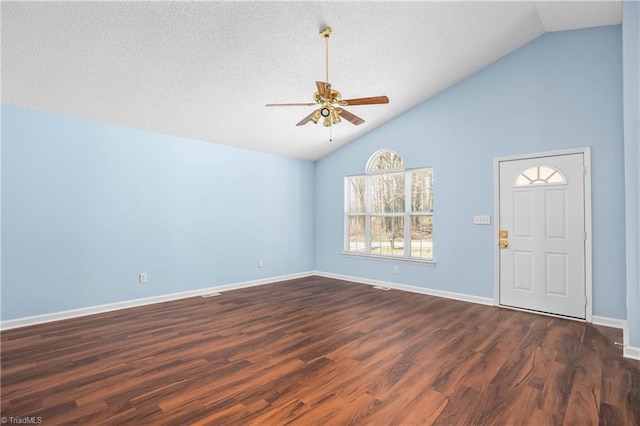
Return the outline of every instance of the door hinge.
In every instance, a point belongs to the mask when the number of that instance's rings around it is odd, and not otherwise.
[[[585,166],[583,166],[583,176],[586,176],[587,172],[587,167]]]
[[[584,231],[584,241],[587,241],[587,231]]]

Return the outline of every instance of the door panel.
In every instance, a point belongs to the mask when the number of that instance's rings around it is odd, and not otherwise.
[[[568,274],[567,261],[567,255],[563,253],[546,253],[546,294],[548,295],[569,296]]]
[[[513,194],[514,204],[513,211],[518,213],[513,217],[514,223],[514,236],[521,238],[532,238],[533,222],[533,218],[534,214],[533,209],[533,191],[520,191]]]
[[[571,154],[546,157],[504,161],[499,162],[499,229],[508,232],[508,245],[499,251],[499,302],[504,305],[585,319],[586,314],[585,305],[585,262],[584,163],[583,154]]]
[[[566,231],[566,225],[567,219],[565,189],[560,189],[548,190],[545,194],[546,199],[545,200],[545,235],[547,239],[559,239],[566,240],[567,236]]]
[[[514,289],[518,290],[533,291],[533,259],[532,252],[524,251],[514,251]]]

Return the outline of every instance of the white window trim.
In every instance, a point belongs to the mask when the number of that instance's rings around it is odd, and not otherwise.
[[[369,171],[371,163],[379,154],[386,152],[394,152],[389,150],[380,150],[373,154],[367,164],[367,173],[363,174],[351,175],[345,176],[344,183],[344,213],[343,226],[345,231],[349,229],[349,219],[353,216],[361,216],[365,217],[365,252],[359,252],[346,250],[350,243],[348,232],[344,232],[343,255],[355,257],[395,261],[433,265],[435,264],[435,257],[428,259],[417,257],[412,257],[410,247],[407,255],[406,245],[404,246],[405,250],[405,254],[401,256],[396,256],[377,254],[371,253],[371,217],[403,217],[409,226],[404,225],[404,232],[403,237],[405,242],[409,241],[409,248],[411,243],[411,231],[410,220],[412,216],[429,216],[433,217],[433,212],[411,212],[411,173],[420,170],[433,170],[432,166],[408,169],[387,169],[383,170]],[[372,213],[371,198],[372,190],[371,186],[373,181],[370,176],[394,173],[404,173],[405,177],[405,211],[401,213]],[[366,186],[365,195],[365,213],[348,213],[348,207],[350,198],[350,189],[348,183],[348,179],[354,177],[364,177]]]
[[[432,260],[422,258],[401,256],[394,256],[382,255],[359,252],[347,251],[346,250],[341,253],[345,256],[357,258],[372,259],[387,261],[407,263],[416,263],[424,265],[433,266],[437,263],[433,260]]]

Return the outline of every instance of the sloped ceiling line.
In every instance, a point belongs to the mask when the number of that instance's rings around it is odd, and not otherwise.
[[[156,132],[310,160],[316,160],[363,135],[546,32],[621,23],[621,0],[602,1],[490,2],[52,2],[2,2],[2,99],[4,103]],[[329,143],[328,129],[318,125],[294,126],[312,110],[306,107],[266,109],[265,102],[311,102],[316,80],[324,79],[324,43],[318,32],[327,24],[333,28],[330,57],[331,84],[347,98],[387,94],[389,105],[357,106],[351,111],[367,121],[358,128],[345,121],[333,128],[333,143]]]

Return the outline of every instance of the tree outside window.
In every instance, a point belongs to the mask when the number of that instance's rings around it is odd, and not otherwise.
[[[367,165],[367,174],[345,177],[345,252],[378,256],[402,257],[420,260],[433,261],[433,169],[427,168],[405,170],[402,158],[394,151],[385,150],[374,153]]]

